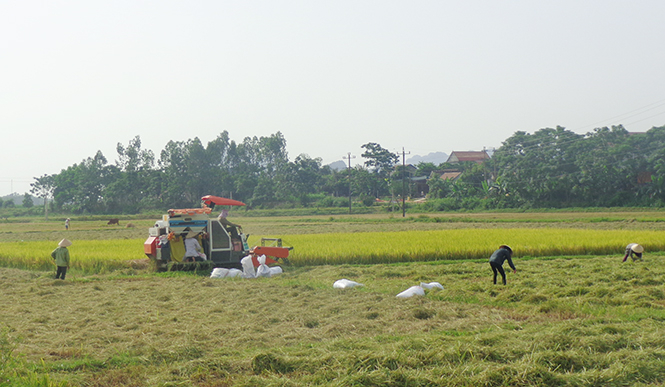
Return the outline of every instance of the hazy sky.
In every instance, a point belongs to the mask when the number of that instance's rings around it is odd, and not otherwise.
[[[0,0],[0,195],[27,192],[34,177],[56,173],[101,151],[112,164],[117,159],[116,147],[140,135],[144,147],[158,154],[169,140],[182,141],[198,137],[205,145],[225,129],[236,143],[248,136],[268,136],[279,131],[285,136],[290,160],[302,153],[322,158],[324,165],[341,159],[350,151],[360,163],[361,145],[373,141],[396,153],[405,150],[413,155],[497,147],[516,131],[536,132],[539,128],[561,126],[582,134],[596,127],[623,124],[630,132],[665,125],[665,52],[663,48],[665,4],[662,0],[644,1],[587,0],[344,1],[223,1],[139,1],[64,1]]]

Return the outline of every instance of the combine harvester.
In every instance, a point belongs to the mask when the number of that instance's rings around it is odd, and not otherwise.
[[[216,205],[225,206],[245,206],[243,202],[209,195],[201,197],[202,203],[202,208],[180,209],[170,209],[153,227],[149,228],[149,237],[144,243],[144,253],[155,263],[156,271],[197,270],[212,269],[217,267],[228,268],[241,268],[240,260],[250,254],[255,267],[260,266],[257,257],[263,255],[267,257],[266,264],[282,263],[288,264],[287,258],[292,247],[282,247],[281,239],[272,239],[262,238],[260,246],[255,246],[250,249],[247,241],[248,235],[243,233],[241,226],[228,221],[225,216],[209,217],[212,211]],[[202,248],[205,257],[196,257],[195,262],[183,262],[185,251],[184,241],[187,236],[196,238]]]

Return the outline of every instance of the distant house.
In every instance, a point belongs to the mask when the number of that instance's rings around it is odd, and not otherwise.
[[[448,180],[455,181],[462,173],[461,171],[453,170],[448,170],[450,171],[445,171],[438,177],[442,180]]]
[[[412,164],[407,164],[406,167],[406,171],[411,177],[415,176],[416,173],[418,169],[417,168],[417,167]]]
[[[427,183],[429,177],[425,176],[420,176],[418,177],[412,177],[410,178],[411,182],[414,186],[416,194],[416,196],[420,197],[424,197],[429,191],[429,187]]]
[[[456,180],[460,175],[461,177],[462,172],[456,169],[446,169],[444,170],[432,171],[428,177],[427,179],[429,180],[434,178],[438,178],[442,180],[450,180],[452,181]]]
[[[453,151],[446,162],[452,164],[463,162],[468,162],[470,161],[479,163],[490,159],[489,154],[485,150],[481,151]]]

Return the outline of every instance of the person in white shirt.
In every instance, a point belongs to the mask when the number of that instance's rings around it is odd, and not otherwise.
[[[187,235],[184,241],[185,251],[184,262],[193,262],[199,260],[206,260],[205,256],[202,252],[202,249],[196,237],[198,235],[191,232],[187,234]]]

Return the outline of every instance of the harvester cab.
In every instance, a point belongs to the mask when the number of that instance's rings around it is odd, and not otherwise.
[[[157,270],[192,270],[203,266],[211,268],[217,267],[234,268],[241,268],[240,260],[247,255],[252,255],[255,266],[259,266],[256,256],[266,255],[268,264],[287,259],[290,248],[278,246],[257,246],[250,249],[247,241],[248,235],[244,234],[241,226],[230,221],[225,216],[226,210],[217,217],[209,217],[216,205],[231,206],[245,206],[241,201],[207,195],[201,198],[202,208],[178,209],[171,209],[149,229],[149,237],[144,243],[144,253],[155,262]],[[203,252],[195,260],[194,264],[183,262],[185,251],[184,240],[189,237],[196,238]]]

